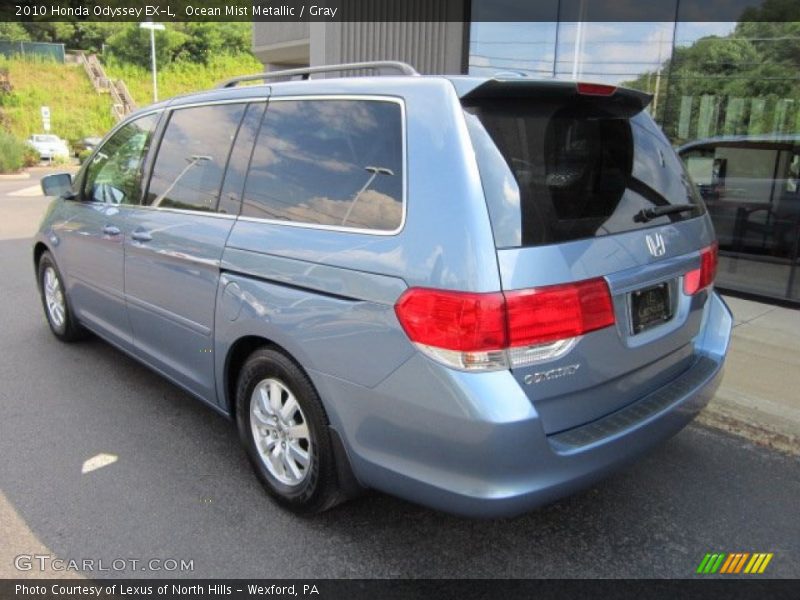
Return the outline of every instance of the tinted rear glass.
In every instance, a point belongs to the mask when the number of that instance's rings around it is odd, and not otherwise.
[[[466,117],[477,158],[498,247],[535,246],[613,234],[675,222],[702,214],[703,208],[681,163],[664,136],[648,115],[640,113],[632,118],[619,117],[589,103],[574,104],[513,99],[488,101],[466,109]],[[637,217],[643,209],[672,205],[693,204],[695,209],[644,220]]]
[[[252,217],[289,222],[370,230],[391,231],[401,226],[403,210],[402,108],[399,103],[392,101],[362,100],[275,100],[270,100],[256,143],[244,192],[242,215]]]

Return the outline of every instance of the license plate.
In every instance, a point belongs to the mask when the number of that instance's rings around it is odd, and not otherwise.
[[[633,333],[636,334],[664,322],[668,321],[672,316],[669,286],[667,282],[632,292],[630,300],[632,327]]]

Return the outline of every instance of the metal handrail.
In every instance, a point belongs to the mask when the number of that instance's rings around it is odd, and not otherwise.
[[[366,62],[341,64],[324,66],[309,67],[268,72],[239,76],[220,83],[216,88],[231,88],[242,82],[251,81],[266,81],[272,79],[299,76],[303,76],[303,79],[308,79],[311,74],[356,70],[367,70],[392,69],[408,76],[418,76],[419,74],[413,67],[406,63],[398,61],[372,61]]]

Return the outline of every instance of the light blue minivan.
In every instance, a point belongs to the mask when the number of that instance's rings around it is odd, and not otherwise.
[[[520,78],[420,76],[406,64],[381,62],[304,69],[240,77],[217,89],[172,99],[133,114],[109,133],[75,177],[54,174],[41,182],[53,200],[34,242],[33,256],[45,314],[55,337],[70,342],[91,331],[235,421],[257,476],[277,502],[300,513],[324,510],[368,487],[453,513],[489,517],[515,515],[585,487],[684,428],[712,397],[719,381],[733,321],[713,287],[717,255],[714,232],[704,205],[665,136],[645,112],[649,95],[606,85]]]

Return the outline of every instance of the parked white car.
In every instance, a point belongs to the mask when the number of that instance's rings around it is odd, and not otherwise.
[[[67,142],[56,135],[50,134],[34,134],[28,138],[27,143],[37,151],[43,160],[49,160],[60,156],[69,157],[69,148]]]

